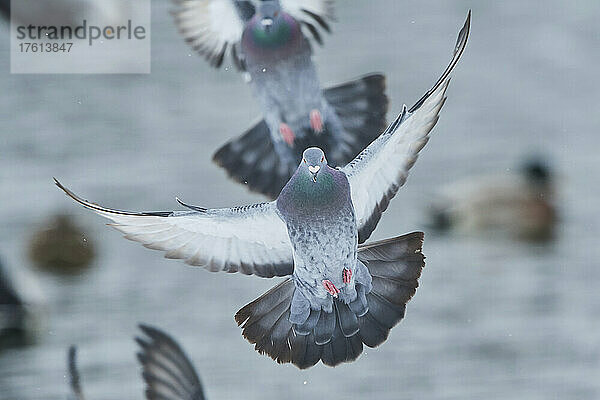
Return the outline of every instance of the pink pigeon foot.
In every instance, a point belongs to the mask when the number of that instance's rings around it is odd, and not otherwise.
[[[351,282],[352,275],[352,271],[348,269],[345,268],[343,271],[343,282],[346,283],[346,284]]]
[[[312,129],[317,133],[321,133],[323,130],[323,122],[322,117],[320,111],[319,111],[315,109],[310,112],[310,124]]]
[[[336,286],[329,280],[323,280],[322,283],[326,291],[334,297],[337,297],[340,292],[340,290],[336,288]]]
[[[279,126],[279,131],[282,136],[284,140],[290,147],[294,145],[295,135],[291,128],[287,124],[283,123],[282,122]]]

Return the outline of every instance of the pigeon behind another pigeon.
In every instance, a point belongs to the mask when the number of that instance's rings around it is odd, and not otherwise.
[[[320,361],[331,366],[356,359],[365,345],[373,347],[385,341],[391,328],[403,318],[406,304],[415,293],[424,263],[422,248],[423,234],[419,232],[364,245],[390,202],[405,179],[438,120],[452,72],[465,48],[470,24],[470,13],[460,32],[451,63],[433,87],[410,109],[406,108],[388,128],[350,163],[341,169],[329,167],[323,150],[314,147],[305,150],[296,171],[275,201],[226,209],[207,209],[182,203],[192,211],[156,212],[131,212],[109,209],[80,198],[56,181],[57,185],[77,202],[114,222],[113,226],[125,234],[126,238],[140,242],[148,248],[166,251],[166,258],[184,259],[188,264],[202,266],[212,271],[240,272],[265,277],[292,276],[239,311],[235,319],[243,328],[243,334],[261,353],[265,353],[281,363],[291,362],[300,368],[307,368]]]
[[[384,129],[388,100],[384,93],[385,81],[382,75],[372,74],[330,89],[322,90],[312,58],[312,50],[304,31],[312,35],[317,42],[322,42],[318,28],[330,31],[329,23],[333,18],[333,0],[271,0],[258,2],[256,6],[250,1],[220,0],[175,0],[177,7],[173,13],[180,31],[188,43],[216,67],[221,66],[226,52],[230,49],[235,64],[247,73],[256,99],[261,107],[264,118],[240,137],[229,142],[215,153],[214,160],[228,171],[229,175],[253,190],[275,198],[294,172],[305,148],[315,146],[323,148],[333,166],[342,166],[350,161]]]

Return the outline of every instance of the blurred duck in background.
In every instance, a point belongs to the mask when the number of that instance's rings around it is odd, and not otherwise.
[[[239,70],[245,71],[264,117],[240,137],[229,142],[215,153],[214,161],[227,170],[231,177],[253,190],[275,198],[295,171],[305,149],[314,146],[323,149],[332,165],[343,167],[385,129],[388,102],[385,92],[385,77],[378,74],[372,74],[330,89],[322,90],[312,58],[312,49],[306,35],[310,35],[317,43],[322,44],[320,29],[330,32],[329,24],[334,18],[333,0],[265,0],[261,1],[217,0],[175,0],[176,8],[173,12],[177,26],[188,43],[214,67],[220,67],[228,51]]]
[[[28,253],[30,258],[39,269],[57,273],[74,274],[80,273],[90,266],[95,256],[95,251],[93,243],[89,241],[89,237],[80,226],[77,225],[72,217],[68,215],[55,215],[45,225],[32,236],[29,245]]]
[[[202,384],[194,367],[178,343],[166,333],[156,328],[145,325],[139,325],[140,329],[145,336],[135,338],[140,347],[137,357],[142,367],[142,376],[146,384],[145,394],[148,400],[205,400],[205,396]],[[70,400],[84,400],[84,395],[81,387],[80,376],[76,362],[76,349],[73,345],[68,351],[68,370],[70,379],[71,395]]]
[[[534,241],[550,240],[553,236],[557,220],[557,212],[554,201],[554,177],[548,163],[541,158],[530,158],[524,162],[517,172],[498,175],[482,176],[450,184],[442,189],[439,196],[430,207],[430,214],[433,227],[441,231],[453,231],[465,233],[492,232],[504,233],[516,238]]]
[[[23,345],[27,344],[35,340],[36,333],[40,330],[41,324],[41,318],[43,314],[43,303],[40,289],[36,282],[22,270],[9,270],[0,260],[0,349]]]

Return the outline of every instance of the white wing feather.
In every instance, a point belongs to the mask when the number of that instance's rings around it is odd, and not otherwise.
[[[180,32],[193,49],[205,57],[212,67],[220,67],[222,63],[228,47],[236,45],[241,38],[244,27],[244,22],[240,16],[233,1],[229,0],[174,0],[176,7],[172,12],[177,26]]]
[[[211,271],[239,272],[264,277],[282,276],[289,275],[293,272],[292,248],[286,226],[277,213],[274,202],[258,204],[243,207],[220,209],[206,209],[196,208],[192,211],[156,212],[141,213],[120,211],[106,208],[82,199],[56,181],[57,185],[70,197],[85,207],[113,221],[112,226],[124,234],[125,238],[142,243],[145,247],[165,251],[165,258],[182,259],[190,265],[202,266]]]
[[[408,111],[405,106],[403,111],[391,125],[350,163],[342,169],[348,177],[351,189],[351,195],[356,215],[359,232],[359,242],[362,243],[368,239],[391,200],[406,180],[410,169],[416,161],[419,152],[425,145],[429,139],[428,135],[438,121],[440,111],[446,99],[445,94],[450,81],[451,74],[465,48],[469,32],[471,12],[459,34],[452,61],[434,86]]]
[[[283,9],[297,20],[302,23],[304,29],[304,33],[312,36],[317,43],[322,44],[323,42],[318,28],[321,28],[328,32],[332,32],[328,23],[335,21],[335,13],[334,0],[281,0],[280,3]]]
[[[306,19],[306,15],[305,10],[324,19],[331,20],[335,20],[335,13],[334,0],[281,0],[280,3],[284,10],[297,19]]]

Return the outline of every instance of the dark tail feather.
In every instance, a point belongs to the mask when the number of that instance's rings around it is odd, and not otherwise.
[[[71,390],[71,396],[68,398],[75,400],[84,400],[83,392],[82,391],[80,381],[80,375],[77,366],[76,356],[77,350],[75,346],[71,346],[68,351],[68,362],[69,382]]]
[[[342,136],[342,144],[337,143],[329,145],[326,153],[331,165],[344,166],[381,134],[386,129],[386,116],[388,105],[388,99],[385,93],[385,77],[380,74],[371,74],[341,85],[324,90],[323,95],[339,117],[345,132]],[[334,151],[337,148],[344,149],[343,153]]]
[[[262,193],[273,198],[277,197],[296,167],[282,163],[275,151],[271,139],[269,129],[265,121],[261,120],[241,136],[225,144],[213,155],[213,161],[226,170],[231,178],[248,186],[250,190]]]
[[[325,364],[331,366],[355,360],[362,352],[364,345],[375,347],[386,340],[391,329],[404,317],[406,304],[415,293],[420,275],[424,265],[424,256],[422,252],[423,232],[417,232],[361,246],[358,255],[359,260],[365,264],[372,277],[373,289],[366,295],[369,311],[360,317],[350,306],[334,299],[334,312],[328,313],[312,310],[306,322],[295,330],[289,320],[291,303],[295,288],[293,281],[288,279],[276,286],[259,298],[241,309],[235,316],[236,321],[243,329],[242,334],[255,348],[259,353],[268,355],[279,363],[292,363],[302,369],[311,367],[321,360]]]
[[[146,397],[150,400],[156,399],[165,400],[204,400],[203,387],[193,366],[179,345],[170,336],[156,328],[140,324],[140,328],[147,338],[136,337],[136,341],[142,350],[136,355],[143,369],[142,375],[146,383]]]
[[[364,344],[370,347],[378,346],[386,340],[391,329],[405,316],[406,303],[415,295],[425,258],[421,251],[424,236],[422,232],[415,232],[398,238],[390,239],[363,246],[359,252],[359,258],[367,267],[373,279],[371,292],[366,295],[369,308],[369,312],[359,319],[360,329],[359,333]]]

